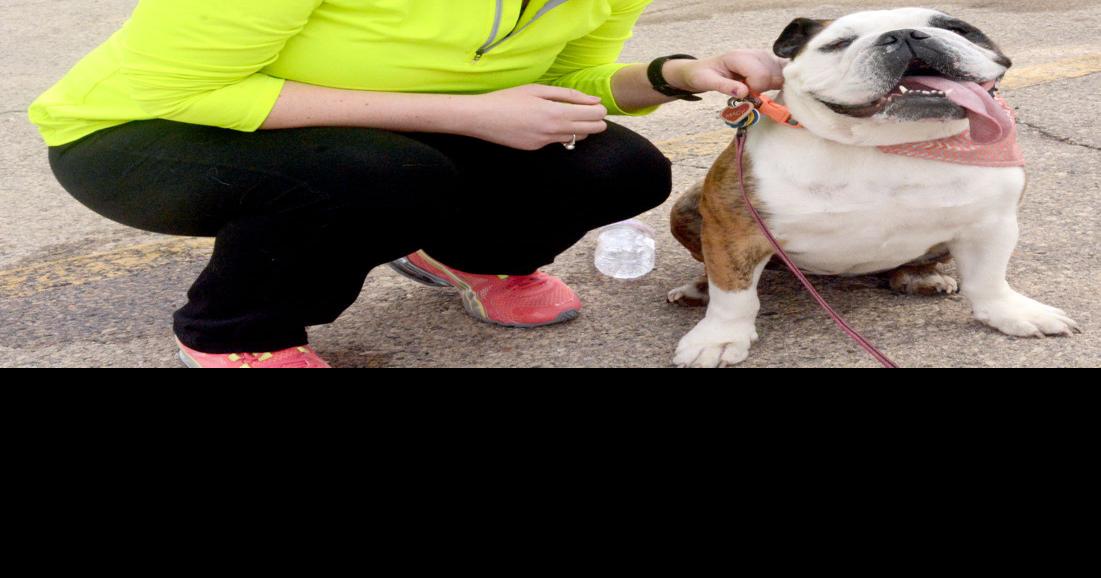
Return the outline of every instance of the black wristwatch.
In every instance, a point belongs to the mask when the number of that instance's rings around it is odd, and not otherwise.
[[[679,89],[671,86],[663,76],[663,68],[666,62],[673,60],[698,60],[695,57],[683,54],[677,54],[656,59],[650,65],[647,72],[649,80],[656,91],[667,96],[674,97],[687,101],[700,101],[703,99],[690,92]]]

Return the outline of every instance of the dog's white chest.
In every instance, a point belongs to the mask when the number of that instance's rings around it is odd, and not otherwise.
[[[851,147],[823,141],[801,130],[772,126],[750,135],[749,150],[758,196],[773,232],[800,267],[814,274],[856,275],[893,269],[925,256],[932,248],[952,241],[962,230],[982,220],[1015,213],[1024,183],[1024,170],[976,167],[941,163],[885,154],[873,147]]]

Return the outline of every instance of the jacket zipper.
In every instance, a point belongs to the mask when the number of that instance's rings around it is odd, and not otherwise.
[[[475,63],[479,62],[486,54],[499,46],[503,43],[513,38],[521,33],[552,10],[567,2],[569,0],[549,0],[528,23],[521,27],[514,30],[500,40],[495,41],[500,29],[501,22],[503,17],[503,0],[496,0],[496,14],[492,32],[487,42],[476,51],[474,59]]]

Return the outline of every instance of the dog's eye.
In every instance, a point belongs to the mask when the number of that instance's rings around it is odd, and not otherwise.
[[[961,36],[965,38],[981,35],[981,32],[975,27],[964,21],[956,19],[942,19],[934,19],[930,24],[935,27],[943,29]]]
[[[840,39],[823,47],[821,50],[825,52],[834,52],[846,49],[852,45],[856,41],[857,37],[846,38]]]

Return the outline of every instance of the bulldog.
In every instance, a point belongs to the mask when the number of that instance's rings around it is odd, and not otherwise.
[[[909,294],[964,294],[978,320],[1011,336],[1038,337],[1073,334],[1079,327],[1066,313],[1017,293],[1007,282],[1007,266],[1018,241],[1018,210],[1027,184],[1012,111],[997,94],[997,84],[1013,64],[994,42],[977,27],[935,10],[911,8],[856,13],[832,22],[799,18],[786,28],[773,49],[791,62],[784,70],[785,87],[775,100],[788,108],[801,128],[767,120],[750,129],[744,156],[745,181],[749,196],[786,252],[805,273],[846,276],[888,273],[892,289]],[[735,144],[719,157],[704,181],[683,195],[672,211],[672,233],[706,268],[705,278],[669,292],[669,302],[708,305],[706,316],[679,344],[674,363],[682,367],[717,367],[742,363],[758,337],[754,324],[759,311],[758,280],[775,253],[744,204]],[[954,259],[962,282],[947,275],[942,265]]]

